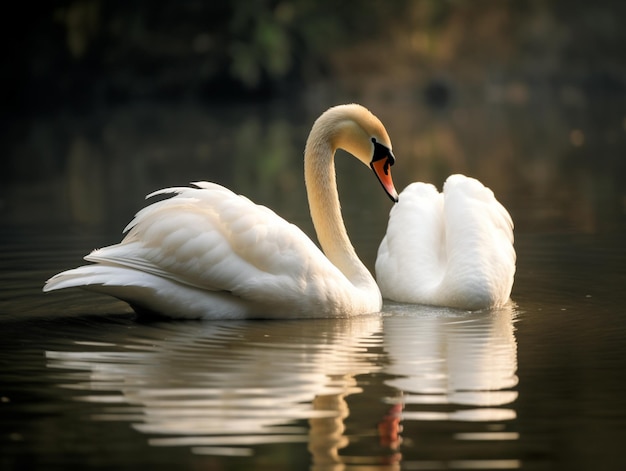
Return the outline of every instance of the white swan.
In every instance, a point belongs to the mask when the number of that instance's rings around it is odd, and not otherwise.
[[[108,294],[128,302],[136,311],[160,314],[168,317],[217,319],[261,317],[265,318],[346,316],[380,311],[383,299],[373,277],[357,256],[350,242],[341,216],[334,167],[335,149],[344,149],[372,168],[388,195],[396,202],[398,197],[392,181],[389,167],[394,163],[390,140],[382,123],[363,106],[352,104],[330,108],[315,121],[306,144],[304,162],[305,180],[312,219],[324,255],[302,231],[263,206],[259,206],[219,185],[205,182],[195,183],[196,188],[170,188],[157,191],[148,196],[174,193],[174,197],[154,203],[140,211],[126,228],[127,234],[121,243],[93,251],[84,259],[95,263],[60,273],[47,281],[43,291],[77,287]]]
[[[515,270],[516,254],[513,245],[513,222],[508,212],[496,199],[492,191],[475,179],[460,175],[452,175],[446,180],[442,194],[432,185],[424,183],[412,183],[401,193],[398,204],[392,208],[386,234],[379,247],[375,268],[377,281],[384,297],[394,301],[443,306],[472,310],[501,306],[508,301],[512,288]]]

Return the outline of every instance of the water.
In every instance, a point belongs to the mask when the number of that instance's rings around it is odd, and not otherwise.
[[[436,183],[452,170],[471,173],[490,185],[515,218],[518,265],[511,304],[503,309],[472,313],[439,308],[386,303],[381,314],[349,319],[262,322],[146,322],[136,318],[123,302],[75,290],[44,295],[40,290],[46,277],[77,264],[88,250],[119,240],[119,231],[142,203],[142,195],[156,188],[210,177],[264,202],[312,234],[301,184],[300,149],[312,112],[289,117],[280,109],[212,114],[196,110],[126,110],[80,126],[69,118],[64,129],[71,131],[59,163],[49,162],[47,178],[16,179],[2,190],[4,222],[0,229],[0,411],[0,462],[3,469],[135,469],[140,465],[155,469],[380,470],[403,469],[624,469],[623,445],[626,434],[626,335],[624,319],[626,260],[621,163],[607,154],[624,151],[624,136],[616,133],[623,117],[611,115],[598,128],[579,122],[589,146],[580,150],[560,130],[546,142],[531,143],[535,128],[517,129],[525,114],[517,109],[506,115],[510,126],[495,133],[508,135],[511,142],[495,144],[500,152],[512,142],[528,143],[505,158],[511,169],[491,155],[479,159],[480,150],[489,148],[491,132],[470,139],[439,121],[428,130],[411,134],[407,108],[393,105],[379,113],[389,123],[396,156],[406,155],[409,170],[396,172],[398,190],[420,173]],[[358,252],[371,268],[391,204],[365,170],[344,159],[338,165],[344,216]],[[423,154],[425,139],[467,144],[463,162],[441,164],[435,149]],[[247,157],[257,148],[278,149],[268,166]],[[498,108],[481,111],[499,127],[504,110]],[[567,112],[549,130],[570,129]],[[38,123],[52,137],[60,123]],[[604,153],[591,164],[589,158],[602,147]],[[342,174],[362,171],[363,177],[345,178]],[[134,123],[126,132],[123,123]]]

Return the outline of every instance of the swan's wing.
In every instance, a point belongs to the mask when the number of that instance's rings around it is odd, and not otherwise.
[[[511,292],[515,270],[516,254],[514,249],[513,222],[509,213],[497,200],[492,191],[477,180],[461,175],[454,175],[449,177],[444,186],[447,265],[446,276],[441,289],[458,297],[467,299],[467,304],[477,306],[500,305],[506,302]]]
[[[497,200],[493,192],[479,181],[475,179],[461,175],[451,175],[444,184],[444,197],[445,219],[448,250],[456,248],[465,252],[480,250],[473,261],[469,255],[464,258],[473,263],[480,259],[492,259],[508,266],[515,265],[515,252],[513,248],[514,237],[513,232],[514,225],[511,216],[501,203]]]
[[[445,205],[448,210],[452,210],[446,218],[468,223],[468,217],[478,223],[481,231],[487,232],[487,228],[496,230],[499,235],[512,243],[514,226],[511,216],[501,203],[497,200],[492,190],[485,186],[479,181],[473,178],[458,174],[449,176],[444,185]],[[466,216],[461,215],[461,211],[465,211]]]
[[[84,259],[102,264],[123,266],[204,290],[225,291],[252,301],[269,304],[288,301],[298,297],[333,295],[333,285],[344,285],[347,281],[344,276],[300,229],[286,221],[264,206],[257,205],[219,185],[205,182],[195,183],[197,188],[184,187],[164,189],[149,195],[174,194],[171,198],[156,202],[141,210],[126,228],[127,235],[121,243],[93,251]]]
[[[445,237],[443,214],[443,197],[433,185],[420,182],[413,182],[402,191],[398,203],[391,209],[386,233],[379,247],[376,262],[376,277],[383,296],[397,301],[418,302],[429,297],[439,284],[444,274],[445,264],[445,254],[441,244]]]

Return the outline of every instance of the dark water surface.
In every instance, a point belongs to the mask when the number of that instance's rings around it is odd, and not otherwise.
[[[406,167],[394,166],[398,189],[419,178],[439,183],[449,173],[458,171],[478,177],[495,191],[515,219],[518,265],[511,305],[499,310],[470,313],[438,308],[387,303],[380,314],[349,319],[230,322],[145,322],[137,318],[124,303],[76,290],[43,295],[40,287],[51,274],[79,264],[82,256],[94,248],[120,240],[119,231],[142,204],[142,195],[159,187],[212,178],[265,203],[311,232],[301,182],[301,150],[310,120],[306,112],[289,121],[280,111],[250,113],[235,127],[237,113],[223,116],[176,110],[148,119],[148,111],[130,111],[107,117],[87,130],[70,120],[64,129],[72,134],[56,147],[64,157],[48,162],[49,178],[20,179],[20,169],[2,192],[4,221],[0,228],[0,460],[2,469],[212,469],[245,470],[530,469],[619,470],[626,466],[623,450],[626,439],[626,266],[623,175],[616,154],[624,155],[624,116],[615,113],[596,126],[567,112],[558,113],[540,141],[528,111],[482,110],[484,133],[471,133],[473,111],[425,126],[400,105],[378,112],[389,125],[397,156],[406,155]],[[343,161],[338,164],[344,216],[358,252],[371,268],[390,205],[367,171]],[[58,123],[38,124],[55,142]],[[280,149],[266,158],[259,149]],[[440,154],[458,160],[441,163]],[[341,173],[363,172],[347,179]],[[37,158],[33,150],[19,154]],[[252,162],[241,156],[257,154]]]

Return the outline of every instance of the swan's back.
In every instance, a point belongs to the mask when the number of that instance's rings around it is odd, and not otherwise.
[[[391,211],[387,233],[379,248],[376,264],[377,281],[384,297],[395,301],[448,306],[465,309],[478,309],[502,305],[507,302],[511,291],[515,269],[516,256],[513,246],[513,224],[509,213],[496,199],[492,191],[474,179],[459,175],[452,175],[445,183],[443,193],[438,193],[433,185],[422,183],[412,183],[401,193],[399,202]]]

